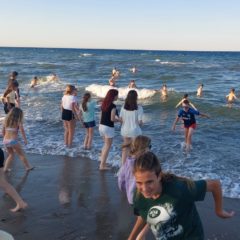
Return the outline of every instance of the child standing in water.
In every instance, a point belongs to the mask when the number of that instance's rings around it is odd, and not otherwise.
[[[64,126],[64,141],[67,147],[71,147],[72,145],[75,129],[75,121],[74,112],[77,117],[76,111],[77,112],[78,111],[77,107],[76,94],[76,90],[75,86],[71,85],[67,85],[66,89],[65,90],[64,95],[62,98],[61,106],[62,112],[62,118]]]
[[[172,129],[174,131],[177,123],[181,117],[184,123],[185,134],[185,138],[186,150],[189,151],[191,147],[192,141],[192,137],[193,133],[196,128],[196,124],[195,115],[200,115],[200,116],[209,118],[209,116],[193,109],[189,107],[189,102],[188,100],[184,100],[182,104],[182,109],[180,109],[178,114],[174,122]]]
[[[15,108],[14,106],[6,116],[3,128],[3,143],[7,150],[9,155],[6,161],[4,168],[5,173],[6,171],[10,170],[9,168],[14,158],[14,153],[18,153],[17,154],[23,163],[25,167],[26,171],[32,170],[33,168],[29,163],[27,159],[19,141],[18,140],[18,131],[20,130],[21,133],[25,144],[27,144],[27,141],[25,133],[23,126],[23,113],[21,109],[19,108]]]
[[[191,239],[204,240],[204,234],[202,224],[195,203],[197,201],[203,201],[207,192],[212,193],[215,207],[215,212],[217,216],[224,219],[233,217],[235,213],[232,211],[228,212],[223,209],[222,190],[220,180],[204,180],[194,181],[168,173],[164,173],[161,168],[160,162],[155,154],[151,152],[145,152],[134,161],[133,171],[136,181],[137,190],[134,196],[134,212],[137,216],[137,220],[128,240],[135,240],[138,234],[147,223],[148,223],[156,239]]]
[[[94,131],[94,127],[96,126],[95,121],[95,110],[96,102],[92,100],[91,101],[91,97],[90,93],[85,93],[83,97],[82,104],[81,102],[80,108],[83,124],[86,129],[86,133],[84,141],[84,148],[87,149],[91,149],[92,142]]]
[[[2,188],[5,192],[6,193],[16,202],[16,207],[10,210],[13,212],[16,212],[22,209],[24,209],[28,206],[26,202],[24,202],[22,198],[20,196],[16,191],[12,185],[7,182],[5,178],[3,169],[4,163],[4,154],[2,149],[0,147],[0,188]]]
[[[130,205],[134,204],[133,203],[133,199],[134,193],[136,189],[136,183],[135,178],[133,174],[133,168],[135,160],[138,157],[142,154],[150,150],[151,148],[151,139],[145,136],[141,135],[138,135],[131,143],[124,145],[123,144],[123,148],[127,147],[128,149],[130,146],[130,155],[127,157],[125,162],[121,167],[119,171],[118,178],[118,185],[120,190],[126,192],[127,198]],[[148,225],[146,225],[136,239],[143,239],[146,234],[148,230]]]

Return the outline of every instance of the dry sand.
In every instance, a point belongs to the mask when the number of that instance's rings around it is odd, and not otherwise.
[[[8,179],[17,189],[30,206],[27,210],[13,214],[9,210],[14,204],[8,196],[1,194],[0,203],[0,229],[8,232],[12,234],[16,240],[85,240],[83,239],[98,240],[117,239],[122,240],[126,239],[131,230],[135,220],[131,208],[128,204],[124,195],[119,192],[117,185],[117,180],[114,171],[103,172],[99,172],[97,162],[91,160],[86,158],[72,158],[60,156],[50,156],[28,155],[28,159],[37,168],[28,174],[25,174],[21,163],[16,159],[14,169],[8,177]],[[221,239],[235,240],[240,239],[238,231],[240,226],[240,201],[235,199],[225,199],[225,203],[226,209],[232,209],[236,211],[236,215],[233,219],[224,220],[217,218],[214,213],[211,197],[207,196],[205,202],[198,204],[199,211],[202,219],[205,231],[206,239],[216,240]],[[150,233],[147,239],[153,239]]]

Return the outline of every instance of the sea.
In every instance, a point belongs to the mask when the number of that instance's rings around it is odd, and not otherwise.
[[[0,95],[4,92],[10,72],[15,71],[19,73],[18,80],[20,85],[21,107],[24,112],[24,126],[29,144],[23,147],[27,153],[41,154],[44,162],[44,155],[66,155],[71,157],[84,156],[98,162],[103,142],[98,131],[98,126],[95,130],[92,150],[87,151],[83,149],[83,142],[85,131],[78,121],[72,149],[65,147],[63,139],[63,126],[61,115],[60,105],[64,90],[67,84],[74,84],[78,90],[79,103],[86,89],[92,92],[92,97],[97,100],[104,95],[109,88],[108,83],[113,68],[116,67],[120,72],[120,77],[117,81],[117,87],[121,94],[116,103],[119,110],[124,102],[128,84],[130,80],[135,80],[139,97],[139,102],[144,108],[144,124],[142,128],[143,134],[150,137],[152,141],[152,151],[157,154],[162,164],[163,170],[194,179],[220,179],[222,183],[224,196],[232,198],[240,198],[240,102],[236,101],[231,108],[226,103],[226,96],[232,87],[236,89],[236,95],[240,98],[240,52],[214,52],[123,50],[28,48],[0,48]],[[197,128],[194,133],[191,152],[184,151],[184,129],[180,120],[174,133],[171,128],[178,111],[175,107],[185,93],[189,94],[189,99],[197,108],[200,112],[210,115],[209,119],[197,116]],[[121,150],[122,138],[120,134],[120,125],[116,123],[116,135],[107,161],[116,169],[121,163]],[[168,92],[168,99],[162,99],[159,91],[163,84],[167,84]],[[35,75],[39,78],[39,84],[35,89],[30,89],[30,81]],[[199,98],[195,95],[199,84],[203,84],[203,96]],[[52,82],[50,78],[52,73],[57,74],[59,82]],[[0,111],[1,127],[4,119],[3,104]],[[99,119],[100,105],[98,104],[96,110],[96,118],[97,124]],[[134,65],[138,71],[133,74],[130,70]]]

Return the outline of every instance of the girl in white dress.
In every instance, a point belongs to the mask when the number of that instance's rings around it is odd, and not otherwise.
[[[137,104],[137,100],[138,96],[136,91],[134,90],[130,90],[125,100],[125,102],[121,109],[120,114],[120,118],[122,123],[121,130],[121,134],[123,138],[123,143],[124,145],[128,145],[133,139],[142,134],[141,126],[143,123],[142,119],[143,115],[143,107]],[[126,160],[126,158],[129,154],[129,148],[123,148],[122,153],[122,165]]]

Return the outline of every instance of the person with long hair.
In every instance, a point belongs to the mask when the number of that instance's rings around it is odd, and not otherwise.
[[[94,127],[96,126],[95,121],[95,111],[96,101],[93,101],[91,98],[91,94],[87,92],[83,95],[83,99],[80,106],[81,116],[82,121],[84,126],[86,129],[86,133],[84,141],[84,148],[87,149],[91,149],[93,136],[94,132]]]
[[[77,116],[76,112],[78,111],[77,107],[76,94],[76,90],[75,86],[71,85],[67,85],[61,102],[62,118],[64,126],[64,140],[65,144],[67,147],[71,147],[72,145],[75,129],[75,118],[74,114]]]
[[[197,201],[203,201],[207,191],[212,193],[215,205],[215,212],[218,217],[223,218],[230,218],[236,214],[232,211],[228,212],[223,209],[222,192],[221,184],[219,180],[202,180],[194,181],[168,173],[163,173],[159,160],[155,154],[151,152],[146,152],[137,158],[134,163],[133,171],[136,181],[137,190],[134,197],[134,212],[137,216],[137,220],[128,240],[135,240],[137,235],[147,223],[148,223],[156,239],[193,239],[204,240],[204,234],[202,225],[195,203]]]
[[[11,184],[7,182],[5,178],[3,169],[4,165],[4,153],[2,149],[0,147],[0,188],[6,193],[16,202],[16,206],[14,208],[10,209],[12,212],[16,212],[22,209],[24,209],[28,206],[26,202],[24,201]]]
[[[119,121],[118,117],[117,116],[118,114],[116,106],[113,102],[117,100],[118,96],[118,90],[114,89],[110,89],[104,99],[101,106],[100,122],[99,127],[99,132],[102,137],[103,137],[104,145],[101,152],[100,164],[99,169],[102,170],[106,170],[110,169],[106,164],[107,159],[112,143],[114,135],[115,137],[114,124],[115,122]]]
[[[120,114],[120,118],[122,123],[121,130],[121,134],[123,138],[123,145],[129,144],[135,137],[142,134],[142,131],[140,127],[143,123],[142,119],[143,117],[143,109],[141,105],[138,105],[137,101],[138,95],[136,91],[134,90],[130,90],[127,95],[125,102],[121,109]],[[129,147],[128,149],[127,147],[122,149],[122,163],[124,163],[129,152]]]
[[[16,153],[19,157],[22,162],[27,172],[28,171],[33,169],[33,168],[28,161],[18,139],[18,131],[20,130],[21,133],[25,144],[27,144],[27,140],[23,126],[23,113],[21,109],[19,108],[13,107],[7,115],[4,122],[3,131],[3,143],[6,148],[9,155],[8,156],[6,160],[6,163],[4,167],[4,172],[8,171],[11,164],[14,158],[14,153]]]
[[[14,107],[19,107],[20,105],[20,101],[18,93],[17,94],[19,84],[18,83],[17,81],[12,81],[8,86],[3,95],[3,98],[4,110],[6,114]]]

